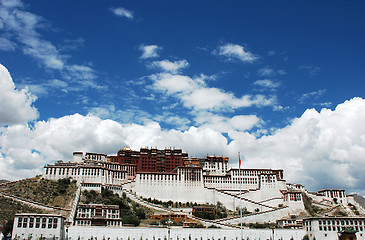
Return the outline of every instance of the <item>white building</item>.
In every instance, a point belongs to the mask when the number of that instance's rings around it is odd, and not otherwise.
[[[331,240],[338,239],[340,233],[347,230],[353,230],[356,234],[356,240],[365,240],[365,217],[313,217],[304,219],[303,220],[304,230],[306,230],[310,240],[316,239],[319,240],[327,240],[325,239]]]
[[[25,213],[15,214],[12,236],[13,239],[21,240],[28,239],[41,239],[39,238],[47,239],[51,239],[55,238],[56,239],[61,240],[65,239],[64,228],[64,223],[65,219],[62,215],[46,214]]]
[[[347,199],[346,197],[345,190],[343,189],[325,189],[323,190],[319,190],[318,193],[322,195],[328,200],[332,201],[336,203],[343,203],[343,204],[347,203]]]
[[[128,180],[127,171],[123,169],[123,167],[117,163],[113,163],[94,160],[85,160],[79,163],[74,162],[70,162],[66,163],[59,161],[54,164],[49,164],[44,167],[43,173],[42,177],[46,179],[55,180],[66,178],[71,178],[75,180],[87,183],[91,183],[112,184],[119,185],[126,182]]]
[[[118,205],[113,205],[91,204],[79,204],[77,208],[77,212],[75,218],[75,226],[95,226],[118,227],[122,227],[122,221],[120,218],[120,211]]]
[[[179,167],[177,173],[137,173],[134,183],[125,185],[124,187],[134,192],[139,196],[146,198],[155,198],[162,201],[185,202],[207,203],[216,204],[218,201],[222,203],[229,209],[234,210],[239,206],[241,197],[243,206],[249,211],[266,211],[276,209],[279,205],[294,206],[300,211],[304,209],[300,191],[289,193],[295,197],[284,198],[284,191],[287,190],[285,182],[282,178],[282,170],[260,169],[232,169],[228,171],[226,175],[203,175],[203,171],[201,167]],[[241,188],[243,194],[239,194]]]
[[[294,214],[304,210],[304,205],[301,197],[303,189],[299,190],[293,185],[287,185],[283,177],[283,170],[279,169],[228,169],[228,157],[209,156],[201,159],[190,159],[184,160],[184,166],[178,167],[176,172],[136,172],[136,164],[119,164],[119,160],[104,154],[88,153],[83,157],[83,152],[74,152],[72,161],[68,163],[60,161],[53,164],[45,165],[42,178],[56,180],[69,177],[82,183],[82,189],[97,190],[105,187],[116,190],[119,195],[122,189],[134,192],[138,196],[145,198],[155,198],[162,201],[206,203],[215,204],[219,201],[227,208],[234,211],[240,204],[251,212],[271,211],[283,207],[289,207]]]

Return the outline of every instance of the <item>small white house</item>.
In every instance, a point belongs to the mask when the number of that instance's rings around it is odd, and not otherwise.
[[[25,213],[20,213],[15,215],[12,235],[12,239],[22,240],[29,239],[52,239],[63,240],[65,239],[64,224],[65,219],[63,216],[54,214],[47,214]]]

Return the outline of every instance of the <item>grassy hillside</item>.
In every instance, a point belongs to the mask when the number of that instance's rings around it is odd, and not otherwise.
[[[27,213],[31,212],[38,213],[42,213],[44,212],[40,209],[34,208],[24,204],[0,196],[0,225],[4,225],[5,224],[7,220],[15,218],[14,217],[15,213]]]
[[[38,176],[36,177],[23,180],[13,183],[8,183],[5,187],[1,187],[0,190],[6,194],[14,195],[19,197],[37,202],[56,207],[71,208],[71,207],[77,188],[76,182],[69,179],[62,179],[55,181],[43,179]]]
[[[4,226],[3,232],[4,231],[8,231],[6,230],[11,229],[15,213],[41,213],[45,212],[41,210],[36,208],[33,208],[29,206],[0,196],[0,225]]]

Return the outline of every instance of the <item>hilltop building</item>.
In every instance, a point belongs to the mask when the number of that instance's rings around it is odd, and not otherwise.
[[[154,148],[142,148],[138,152],[126,147],[120,150],[117,156],[108,156],[104,154],[75,152],[72,161],[67,163],[61,161],[44,166],[43,178],[55,180],[68,177],[83,183],[83,188],[97,190],[104,185],[115,189],[120,188],[130,191],[143,198],[155,198],[162,201],[208,203],[213,204],[221,202],[229,209],[234,210],[238,207],[238,203],[242,201],[247,211],[269,211],[276,210],[278,206],[289,207],[286,212],[299,212],[305,209],[301,198],[302,190],[286,184],[282,169],[229,169],[228,164],[229,158],[221,156],[208,156],[204,158],[188,158],[188,154],[179,149],[167,149],[161,150]]]
[[[154,199],[179,203],[197,203],[203,205],[192,208],[190,214],[179,210],[167,209],[166,213],[155,214],[152,218],[157,221],[167,218],[183,223],[184,228],[197,225],[201,219],[192,219],[193,213],[205,212],[214,213],[215,208],[203,204],[215,204],[219,202],[228,209],[235,211],[240,207],[246,212],[244,217],[232,217],[208,222],[217,226],[230,227],[231,229],[204,229],[195,230],[179,228],[172,231],[171,239],[200,239],[207,240],[215,238],[231,240],[238,239],[242,233],[246,237],[261,239],[290,239],[301,240],[306,233],[310,239],[357,239],[365,240],[365,218],[359,216],[365,215],[365,210],[354,200],[354,196],[346,194],[344,189],[324,189],[317,192],[308,192],[302,184],[287,183],[282,169],[245,169],[229,168],[229,158],[222,156],[207,156],[203,158],[191,158],[180,149],[172,149],[142,148],[138,152],[126,147],[120,150],[116,156],[97,153],[74,152],[72,161],[68,162],[59,161],[45,166],[42,178],[54,180],[65,178],[71,178],[77,181],[79,186],[70,215],[67,221],[71,224],[65,229],[65,220],[61,215],[43,214],[17,214],[14,223],[13,237],[17,239],[42,238],[63,240],[67,234],[68,239],[90,238],[109,239],[163,239],[167,238],[165,228],[122,228],[119,206],[115,205],[87,204],[79,204],[80,192],[84,190],[100,191],[104,188],[119,194],[126,194],[138,202],[145,204],[145,199]],[[284,229],[245,230],[239,231],[236,225],[242,222],[246,224],[253,223],[276,223]],[[329,208],[321,216],[302,219],[305,214],[304,200],[309,198],[314,206]],[[330,213],[340,208],[350,217],[331,217]]]

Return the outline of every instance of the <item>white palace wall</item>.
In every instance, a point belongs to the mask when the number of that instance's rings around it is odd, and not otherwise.
[[[99,184],[97,183],[106,184],[110,184],[119,185],[127,181],[127,171],[121,169],[119,165],[115,164],[111,164],[105,163],[101,165],[94,164],[72,163],[57,163],[54,165],[46,165],[43,170],[43,178],[52,180],[56,180],[64,178],[71,178],[80,182],[92,183]]]
[[[89,227],[73,226],[68,228],[68,236],[70,240],[78,240],[76,239],[84,240],[91,239],[91,237],[96,240],[108,239],[111,240],[167,240],[168,236],[168,228],[117,228],[95,227]],[[241,238],[241,230],[239,229],[230,230],[224,229],[189,228],[172,228],[170,231],[170,239],[173,240],[237,240]],[[288,240],[292,239],[297,240],[301,240],[306,233],[305,230],[298,230],[276,229],[273,231],[270,229],[258,230],[244,229],[242,231],[243,239],[258,240],[277,239]]]
[[[185,202],[194,202],[202,204],[208,203],[212,204],[216,204],[218,201],[224,204],[224,206],[231,210],[235,210],[238,207],[239,199],[237,198],[214,189],[209,189],[203,186],[201,179],[191,180],[185,180],[185,175],[173,174],[166,174],[144,173],[137,173],[133,190],[138,195],[145,198],[155,198],[162,201]],[[265,211],[271,209],[254,202],[243,200],[242,207],[246,207],[248,211],[253,211],[258,208],[262,211]]]
[[[286,218],[284,217],[289,217],[289,208],[285,207],[280,209],[264,212],[262,212],[245,216],[242,219],[244,223],[266,223],[268,222],[275,223],[277,219]],[[220,221],[221,223],[232,224],[239,224],[240,222],[240,218],[234,218],[232,219],[228,219],[224,221]]]

